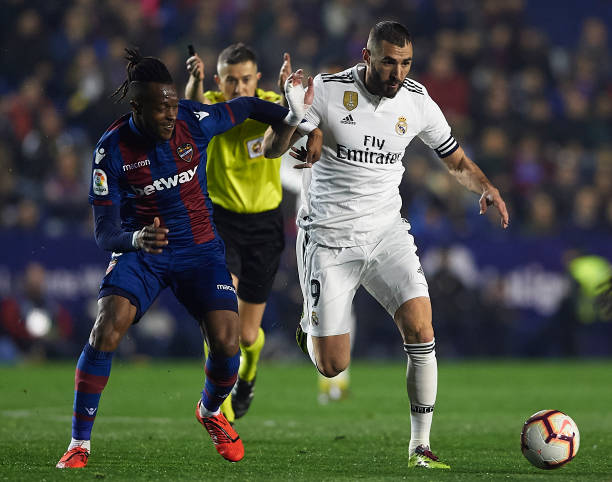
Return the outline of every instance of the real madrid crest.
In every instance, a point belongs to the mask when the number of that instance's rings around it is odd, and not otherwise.
[[[356,108],[358,104],[358,93],[354,91],[344,91],[343,100],[343,104],[347,110],[351,111],[352,110]]]
[[[404,135],[407,131],[408,126],[407,125],[406,118],[404,117],[399,117],[397,122],[395,126],[395,130],[398,135]]]
[[[192,160],[193,152],[193,146],[189,143],[185,143],[178,147],[176,151],[178,155],[182,160],[186,162],[190,162]]]

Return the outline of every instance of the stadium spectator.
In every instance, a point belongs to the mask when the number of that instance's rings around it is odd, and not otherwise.
[[[70,313],[67,309],[55,300],[48,296],[46,288],[46,272],[43,266],[38,263],[29,263],[24,271],[19,290],[13,297],[8,297],[0,301],[0,334],[8,336],[19,352],[31,359],[62,358],[73,355],[75,351],[75,343],[73,339],[74,322]]]

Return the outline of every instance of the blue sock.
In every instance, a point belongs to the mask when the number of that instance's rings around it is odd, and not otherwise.
[[[230,393],[236,381],[240,362],[240,350],[232,357],[225,357],[209,353],[205,367],[206,379],[204,389],[202,392],[202,403],[208,411],[216,412],[225,399]]]
[[[110,374],[113,352],[105,352],[96,350],[87,342],[78,361],[75,376],[75,392],[72,423],[72,438],[79,440],[90,440],[92,429],[95,419],[101,394],[107,383]]]

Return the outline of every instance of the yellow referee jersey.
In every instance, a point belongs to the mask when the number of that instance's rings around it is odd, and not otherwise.
[[[282,198],[282,190],[280,178],[280,158],[270,159],[263,157],[263,138],[268,125],[252,119],[247,119],[242,123],[237,125],[225,133],[213,137],[207,149],[208,160],[206,169],[209,195],[212,201],[226,209],[238,213],[257,213],[278,208]],[[255,95],[264,100],[277,103],[282,97],[274,92],[257,89]],[[225,100],[221,92],[208,91],[203,95],[214,104]]]

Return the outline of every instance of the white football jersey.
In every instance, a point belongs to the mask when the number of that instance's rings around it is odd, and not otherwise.
[[[417,135],[441,157],[445,157],[455,151],[458,145],[442,112],[421,84],[406,78],[394,99],[371,94],[364,85],[365,65],[359,64],[338,74],[319,74],[314,79],[315,99],[299,129],[305,135],[317,126],[323,131],[323,145],[321,159],[312,166],[312,179],[304,179],[305,190],[298,219],[299,226],[307,230],[311,239],[319,244],[335,247],[359,246],[378,242],[389,227],[399,220],[401,204],[399,189],[404,170],[402,159],[406,148]]]

